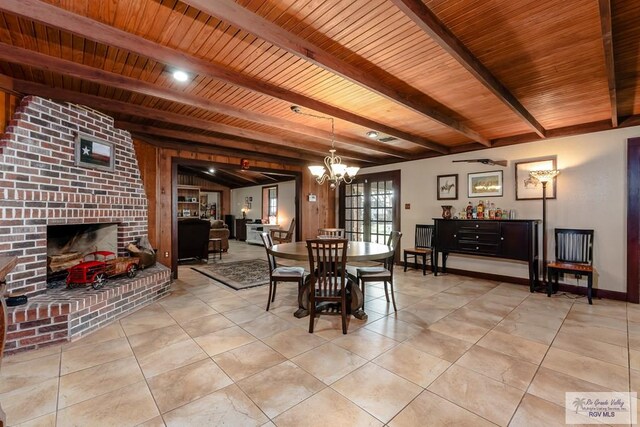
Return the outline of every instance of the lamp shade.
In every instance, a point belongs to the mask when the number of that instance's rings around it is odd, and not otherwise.
[[[360,168],[359,167],[355,167],[351,166],[353,167],[347,167],[346,172],[346,174],[350,177],[355,177]]]
[[[342,177],[346,172],[347,168],[347,165],[340,163],[332,163],[331,166],[332,171],[334,175],[338,177]]]
[[[539,170],[535,171],[530,171],[530,176],[531,176],[537,179],[541,182],[546,183],[550,181],[556,176],[558,175],[560,171],[558,170]]]
[[[310,171],[311,174],[316,177],[320,177],[324,175],[325,169],[323,166],[319,166],[315,165],[317,166],[310,166],[308,167]]]

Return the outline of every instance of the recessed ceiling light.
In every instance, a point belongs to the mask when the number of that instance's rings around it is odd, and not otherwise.
[[[366,134],[366,136],[372,139],[374,139],[378,137],[378,132],[374,131],[368,131]]]
[[[214,173],[215,171],[215,169],[214,168],[210,168],[209,171],[209,173]]]
[[[185,72],[180,70],[175,70],[172,75],[173,75],[174,79],[180,82],[185,82],[189,79],[189,75]]]

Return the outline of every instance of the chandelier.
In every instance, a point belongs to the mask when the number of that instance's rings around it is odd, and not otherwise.
[[[331,189],[336,189],[342,181],[347,184],[351,183],[359,170],[359,167],[349,166],[343,163],[341,157],[335,154],[335,137],[334,118],[312,114],[302,112],[300,107],[296,106],[291,106],[291,110],[295,113],[322,119],[326,119],[331,121],[331,144],[330,155],[325,157],[324,162],[324,166],[318,165],[309,166],[310,173],[315,177],[317,182],[321,185],[328,181]]]

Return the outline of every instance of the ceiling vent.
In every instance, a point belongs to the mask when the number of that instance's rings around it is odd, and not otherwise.
[[[378,141],[387,143],[392,141],[397,140],[397,138],[389,136],[385,137],[383,137],[378,139]]]

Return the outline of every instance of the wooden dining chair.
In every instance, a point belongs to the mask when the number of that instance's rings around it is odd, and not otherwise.
[[[551,280],[547,280],[547,295],[550,297],[552,293],[557,292],[559,275],[561,273],[566,273],[573,274],[579,277],[583,276],[587,276],[587,291],[588,303],[592,305],[592,293],[593,277],[595,270],[593,267],[593,246],[594,230],[588,229],[564,229],[556,228],[554,233],[555,235],[555,261],[548,263],[547,268],[549,279],[553,278],[553,284]]]
[[[318,237],[327,238],[344,238],[345,236],[345,229],[341,228],[322,228],[318,229]]]
[[[273,245],[270,232],[262,232],[260,235],[267,253],[267,257],[269,264],[269,290],[268,301],[266,311],[269,311],[270,305],[275,299],[276,291],[278,282],[293,282],[298,283],[298,295],[300,295],[304,281],[304,268],[292,266],[291,267],[279,266],[277,265],[275,256],[271,249]]]
[[[288,243],[292,242],[295,229],[295,217],[291,221],[290,226],[288,230],[280,229],[274,229],[270,230],[270,236],[274,243],[277,244],[284,243]]]
[[[395,262],[396,251],[398,250],[402,233],[398,231],[392,231],[389,236],[387,243],[393,249],[393,253],[386,258],[381,266],[361,267],[357,268],[357,282],[361,289],[363,298],[363,304],[362,308],[364,309],[365,299],[365,288],[367,283],[372,282],[383,282],[385,294],[387,302],[390,302],[389,297],[389,292],[387,286],[389,284],[391,295],[391,300],[393,303],[394,311],[397,311],[394,293],[393,276],[393,269]]]
[[[407,271],[408,260],[409,256],[414,258],[414,264],[418,266],[418,257],[420,257],[422,261],[422,265],[423,275],[426,275],[427,256],[428,256],[433,270],[433,264],[432,240],[434,232],[434,225],[429,225],[417,224],[415,230],[415,247],[404,250],[404,271]]]
[[[322,302],[339,303],[341,313],[343,334],[347,334],[347,324],[346,320],[347,312],[346,283],[346,257],[348,245],[348,239],[313,239],[307,241],[307,246],[311,275],[309,298],[309,333],[313,333],[315,316],[318,308],[317,304]]]

